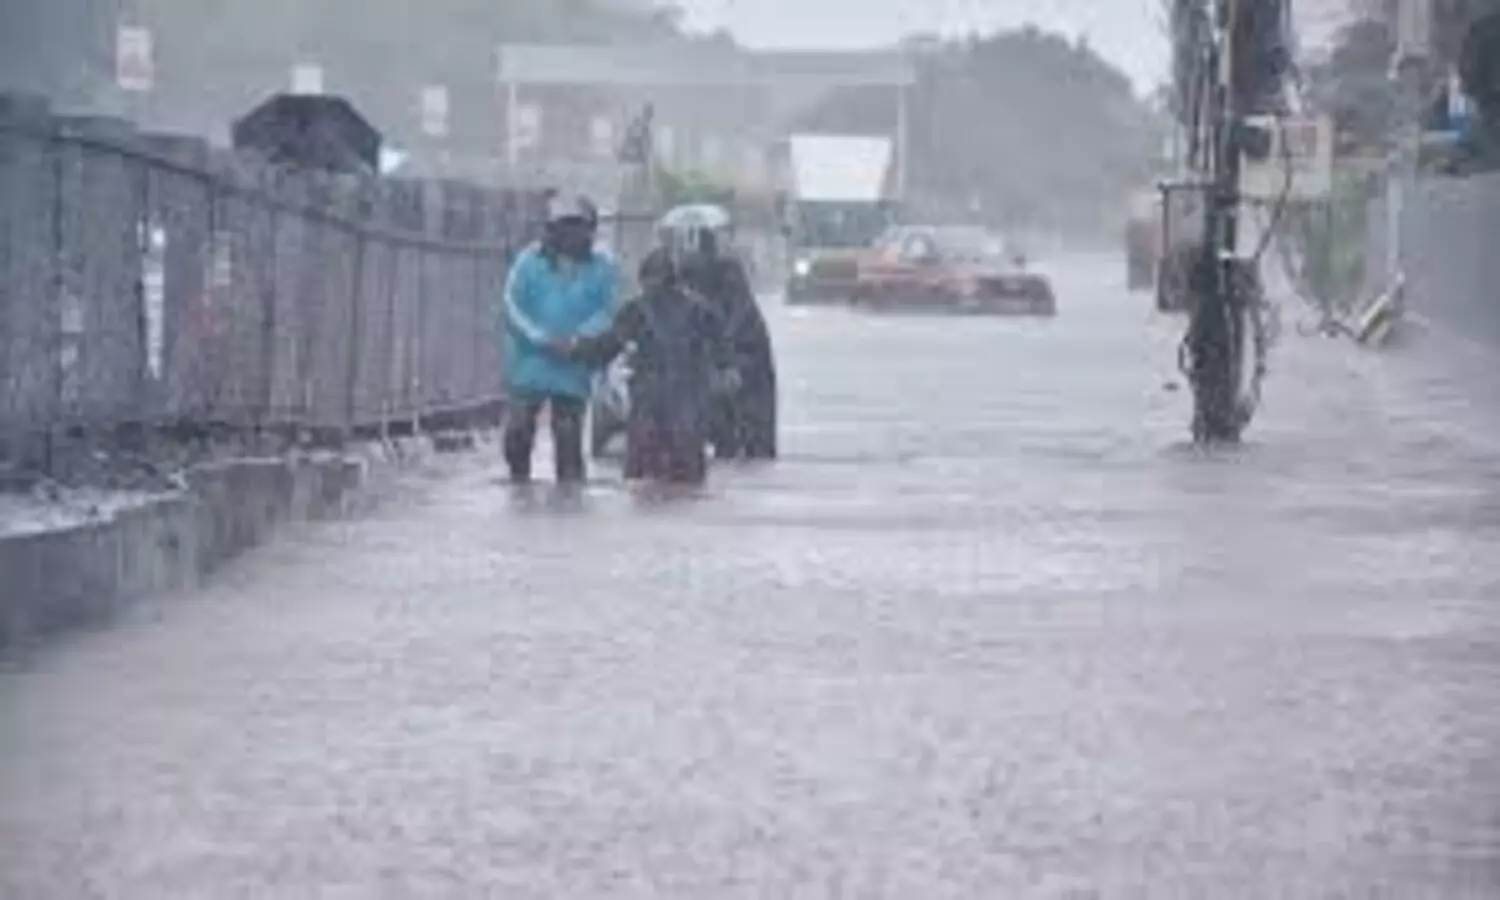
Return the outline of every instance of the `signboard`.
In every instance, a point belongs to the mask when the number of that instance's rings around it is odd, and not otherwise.
[[[1280,123],[1274,118],[1260,118],[1253,120],[1253,124],[1269,130],[1272,135],[1270,154],[1263,160],[1245,159],[1243,166],[1241,189],[1246,198],[1272,203],[1284,195],[1291,200],[1315,200],[1328,196],[1332,187],[1334,128],[1329,117],[1291,117]]]
[[[153,380],[160,380],[164,373],[167,232],[158,222],[147,222],[140,225],[140,240],[143,251],[142,298],[142,310],[145,328],[145,351],[144,368],[146,376]]]
[[[515,129],[514,144],[517,148],[533,149],[539,146],[541,142],[542,128],[542,111],[539,106],[532,104],[519,104],[515,110],[513,120]]]
[[[324,73],[321,66],[314,64],[300,64],[293,67],[291,78],[291,93],[301,95],[319,95],[324,93]]]
[[[430,85],[421,90],[421,123],[423,134],[433,138],[446,138],[450,132],[450,99],[448,89],[440,85]]]
[[[597,116],[592,119],[590,130],[591,147],[593,154],[602,158],[614,157],[616,146],[615,123],[606,116]]]
[[[154,60],[152,32],[148,28],[132,26],[123,26],[118,29],[117,40],[116,78],[118,86],[125,91],[143,93],[151,91],[154,86]]]

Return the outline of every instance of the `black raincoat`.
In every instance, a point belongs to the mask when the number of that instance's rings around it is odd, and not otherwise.
[[[774,459],[778,453],[777,430],[777,376],[770,332],[742,262],[732,257],[716,254],[696,261],[685,269],[684,278],[691,287],[706,298],[717,311],[740,383],[737,390],[719,395],[713,404],[710,440],[719,458]]]
[[[646,478],[696,484],[706,479],[711,400],[717,380],[732,367],[732,356],[723,338],[723,324],[712,306],[692,292],[672,284],[651,291],[621,309],[609,331],[598,337],[579,340],[573,354],[596,365],[604,365],[632,344],[625,478]]]

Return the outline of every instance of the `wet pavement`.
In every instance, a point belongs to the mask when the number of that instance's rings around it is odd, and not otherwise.
[[[718,470],[706,496],[651,503],[606,482],[575,501],[499,487],[498,454],[448,462],[443,472],[413,478],[373,517],[305,528],[233,565],[204,590],[154,605],[118,628],[70,642],[27,670],[0,675],[0,897],[25,899],[267,897],[1495,898],[1500,879],[1500,427],[1458,374],[1459,354],[1429,347],[1391,360],[1297,333],[1290,314],[1250,444],[1207,456],[1184,446],[1187,395],[1168,390],[1178,323],[1153,318],[1108,258],[1072,260],[1057,273],[1063,315],[1055,321],[859,317],[838,309],[774,313],[783,370],[786,459],[771,468]]]

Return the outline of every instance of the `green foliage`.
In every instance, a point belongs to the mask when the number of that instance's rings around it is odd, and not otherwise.
[[[733,186],[715,180],[707,174],[695,171],[678,172],[659,168],[657,177],[662,199],[667,208],[683,204],[706,203],[731,207],[735,204],[737,192]]]
[[[1349,25],[1338,34],[1332,53],[1326,62],[1311,69],[1308,74],[1310,99],[1315,107],[1331,115],[1343,147],[1379,148],[1387,141],[1394,121],[1395,97],[1389,74],[1392,55],[1396,49],[1393,36],[1387,26],[1378,21],[1362,20]]]
[[[1030,27],[967,42],[919,42],[918,82],[911,90],[909,107],[911,142],[908,176],[912,194],[951,208],[972,209],[976,199],[985,217],[1020,224],[1062,227],[1077,230],[1107,227],[1101,218],[1119,207],[1121,197],[1149,171],[1157,145],[1151,108],[1135,95],[1128,78],[1086,45]],[[806,129],[891,135],[895,126],[895,102],[889,90],[850,90],[838,93],[799,123]]]

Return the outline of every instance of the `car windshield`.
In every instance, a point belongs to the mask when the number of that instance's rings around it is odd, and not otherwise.
[[[935,254],[942,259],[953,261],[982,261],[1002,259],[1005,252],[1005,243],[999,237],[982,228],[962,226],[943,227],[910,227],[889,229],[876,244],[880,250],[906,256]]]
[[[801,245],[811,248],[841,249],[866,247],[888,223],[885,211],[876,204],[846,203],[803,203],[798,206],[795,223],[796,238]]]
[[[958,227],[936,229],[934,239],[940,253],[946,258],[976,261],[1001,258],[1004,252],[1003,241],[982,228]]]

